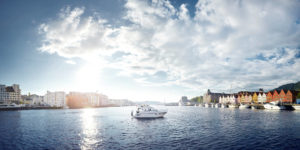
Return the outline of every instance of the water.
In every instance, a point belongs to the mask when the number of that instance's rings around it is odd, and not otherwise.
[[[8,150],[11,149],[103,149],[300,149],[300,112],[292,111],[272,111],[244,109],[246,110],[232,109],[189,107],[167,107],[168,112],[164,119],[140,120],[131,118],[130,113],[132,107],[121,107],[119,108],[79,109],[67,110],[37,110],[15,111],[0,112],[0,149]]]

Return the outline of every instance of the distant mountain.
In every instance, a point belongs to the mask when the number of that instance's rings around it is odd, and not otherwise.
[[[300,81],[296,82],[298,83],[291,83],[279,86],[280,87],[274,89],[278,90],[285,89],[291,90],[295,90],[300,91]]]

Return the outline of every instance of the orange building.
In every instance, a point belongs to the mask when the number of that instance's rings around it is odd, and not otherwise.
[[[273,92],[269,91],[267,94],[267,100],[266,101],[267,103],[272,102],[273,98]]]
[[[237,97],[238,104],[239,103],[241,103],[241,97],[240,93]]]
[[[280,101],[280,96],[277,91],[278,90],[274,90],[273,95],[272,101]]]
[[[289,103],[296,102],[296,98],[297,92],[293,91],[293,92],[289,90],[286,92],[286,98],[284,102],[285,102]]]
[[[282,89],[279,94],[279,100],[282,102],[286,102],[287,101],[286,98],[286,92]]]

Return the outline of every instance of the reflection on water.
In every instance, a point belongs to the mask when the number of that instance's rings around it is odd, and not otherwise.
[[[244,109],[245,110],[235,109],[207,108],[197,107],[168,107],[168,112],[164,118],[157,119],[143,120],[134,119],[129,115],[133,107],[116,107],[114,108],[80,109],[52,110],[40,110],[9,112],[0,112],[0,150],[31,149],[106,149],[175,149],[262,149],[299,149],[300,145],[300,113],[295,111],[275,111]]]
[[[96,118],[96,113],[95,109],[88,108],[82,110],[81,119],[82,126],[81,139],[81,149],[89,149],[93,148],[91,146],[96,144],[99,142],[101,142],[101,139],[97,139],[97,137],[100,133],[99,134],[97,127],[98,129],[98,123],[95,118]]]

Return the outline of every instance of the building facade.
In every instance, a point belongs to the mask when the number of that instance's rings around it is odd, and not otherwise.
[[[189,100],[188,100],[187,96],[182,96],[180,100],[179,101],[178,105],[181,106],[187,106],[189,104]]]
[[[41,96],[34,94],[30,95],[32,94],[27,94],[29,95],[24,95],[20,96],[22,97],[22,102],[25,104],[33,105],[38,106],[46,104],[44,103],[44,99],[43,96]]]
[[[203,98],[203,102],[206,103],[219,103],[219,101],[220,97],[224,95],[224,97],[228,95],[229,94],[221,93],[212,93],[209,88],[208,91],[204,94]]]
[[[53,92],[47,91],[47,92],[44,96],[44,100],[43,100],[46,105],[48,105],[52,107],[65,107],[66,105],[66,96],[65,92],[61,91]]]
[[[19,103],[21,100],[21,90],[18,84],[14,84],[11,86],[0,85],[0,103],[7,103],[5,104],[14,103]]]

